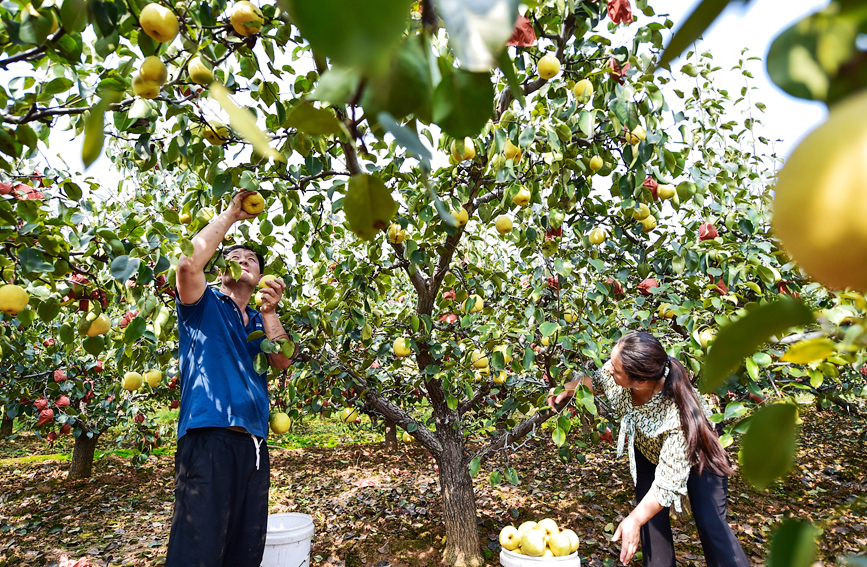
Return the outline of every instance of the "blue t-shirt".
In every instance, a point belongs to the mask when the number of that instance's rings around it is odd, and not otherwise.
[[[254,359],[261,351],[260,346],[264,336],[248,342],[247,338],[252,332],[264,330],[261,314],[250,307],[246,308],[250,322],[244,327],[241,310],[232,299],[209,286],[197,303],[188,305],[176,300],[178,315],[180,375],[181,392],[178,440],[191,428],[240,426],[258,437],[265,438],[268,432],[269,402],[266,374],[259,374],[254,371]]]

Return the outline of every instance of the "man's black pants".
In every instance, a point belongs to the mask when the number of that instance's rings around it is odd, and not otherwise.
[[[268,494],[270,482],[269,458],[265,440],[243,433],[223,428],[200,428],[189,430],[178,442],[175,458],[175,502],[165,567],[259,567],[264,551],[268,512]]]
[[[726,520],[728,478],[705,470],[701,476],[693,466],[687,484],[687,490],[708,567],[749,567],[749,562],[738,541]],[[668,508],[664,508],[641,528],[640,533],[644,567],[675,567],[675,553]],[[636,498],[639,503],[648,492],[654,480],[656,467],[636,448],[635,452],[637,477]]]

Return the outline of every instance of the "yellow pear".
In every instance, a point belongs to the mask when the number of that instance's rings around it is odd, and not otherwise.
[[[90,325],[86,333],[89,337],[93,337],[106,334],[111,329],[111,323],[107,316],[103,313],[98,316]]]
[[[269,287],[271,286],[267,286],[267,282],[270,281],[276,281],[277,277],[271,274],[266,274],[268,275],[263,275],[260,279],[258,283],[258,287],[261,288]]]
[[[132,82],[132,87],[135,94],[145,99],[154,99],[160,94],[160,84],[146,81],[142,78],[140,74],[136,74]]]
[[[144,378],[148,385],[154,388],[158,387],[162,380],[163,375],[160,369],[153,369],[148,371],[144,374]]]
[[[519,147],[513,144],[510,139],[506,139],[506,146],[503,153],[506,159],[511,159],[516,162],[521,160],[522,154]]]
[[[199,57],[194,57],[188,64],[187,69],[190,80],[197,84],[207,86],[213,82],[214,78],[213,71],[204,64]]]
[[[262,28],[264,24],[264,17],[260,9],[249,1],[243,0],[234,4],[230,20],[232,26],[237,33],[242,36],[248,36],[258,33]]]
[[[148,56],[143,62],[140,68],[139,76],[143,81],[163,85],[166,81],[168,76],[166,66],[158,56]]]
[[[555,520],[549,518],[545,518],[537,523],[536,529],[543,531],[549,539],[554,533],[559,533],[559,529]]]
[[[253,192],[242,199],[242,209],[249,214],[256,215],[260,214],[265,209],[265,201],[261,194],[257,192]]]
[[[636,144],[646,139],[646,131],[640,124],[631,131],[626,130],[625,137],[629,144]]]
[[[130,371],[130,372],[125,373],[122,382],[122,389],[129,391],[135,391],[139,389],[143,385],[143,381],[141,373],[136,372]]]
[[[650,232],[655,229],[657,225],[657,221],[655,217],[651,215],[641,221],[642,227],[642,232],[646,233]]]
[[[223,122],[215,121],[210,121],[203,131],[203,137],[211,144],[221,146],[226,144],[230,135],[229,130]]]
[[[504,362],[507,364],[511,363],[512,357],[508,352],[506,345],[499,345],[493,348],[493,352],[500,352],[503,354]]]
[[[505,549],[511,551],[516,549],[520,546],[521,540],[517,529],[513,526],[506,526],[501,531],[499,535],[499,541],[501,546]]]
[[[493,383],[498,384],[504,384],[507,380],[507,373],[504,371],[500,371],[498,374],[493,377]]]
[[[502,215],[497,218],[495,225],[497,230],[500,234],[506,234],[512,231],[513,227],[512,221],[508,216]]]
[[[546,80],[550,79],[557,75],[560,71],[560,62],[556,57],[549,55],[544,55],[539,61],[537,65],[537,70],[540,77]]]
[[[464,142],[464,150],[462,154],[458,152],[457,144],[454,140],[451,145],[451,154],[455,161],[460,162],[467,160],[472,160],[476,154],[475,147],[472,139],[468,137],[465,137]]]
[[[649,207],[645,204],[641,203],[638,209],[635,209],[632,216],[636,220],[641,221],[645,219],[650,215],[650,211]]]
[[[397,243],[402,243],[405,239],[405,230],[398,224],[392,224],[389,228],[388,234],[388,238],[390,242]]]
[[[285,433],[290,429],[291,421],[287,414],[282,412],[279,412],[274,414],[270,421],[270,429],[276,434],[281,435]]]
[[[489,367],[489,362],[487,356],[480,350],[477,349],[472,352],[471,357],[472,364],[474,368],[481,369]]]
[[[542,557],[544,554],[546,546],[545,537],[545,532],[534,528],[527,531],[522,535],[521,542],[521,549],[524,554],[535,557]]]
[[[657,189],[657,194],[659,198],[665,200],[669,200],[675,197],[676,193],[676,189],[673,185],[665,184],[660,184]]]
[[[575,311],[570,309],[570,310],[565,313],[564,313],[563,317],[566,322],[570,324],[574,323],[578,321],[578,315]]]
[[[470,310],[470,313],[476,313],[482,311],[484,307],[484,301],[482,297],[478,295],[474,294],[469,297],[467,301],[474,301],[473,306]]]
[[[173,12],[167,8],[157,3],[149,3],[142,11],[139,17],[139,22],[146,34],[156,41],[163,43],[171,42],[177,35],[179,31],[179,24],[177,18]]]
[[[402,434],[401,439],[403,443],[407,444],[411,444],[415,442],[415,437],[411,434],[405,431]]]
[[[340,419],[345,423],[354,423],[359,416],[358,412],[356,408],[347,407],[342,410],[340,415]]]
[[[410,355],[411,350],[405,338],[399,336],[393,343],[393,351],[396,357],[405,357]]]
[[[0,287],[0,312],[16,315],[27,307],[30,297],[28,293],[21,287],[13,284],[11,284]]]
[[[706,328],[700,332],[699,337],[699,341],[702,347],[706,348],[715,337],[715,331],[710,328]]]
[[[537,523],[534,521],[526,521],[521,524],[518,529],[519,534],[521,537],[528,531],[536,527]]]
[[[590,242],[595,245],[599,245],[605,242],[606,238],[606,233],[604,229],[599,227],[592,229],[588,237]]]
[[[591,158],[589,164],[590,169],[595,172],[599,171],[603,167],[604,163],[603,159],[597,155]]]
[[[571,544],[571,548],[570,553],[575,552],[579,548],[580,542],[579,538],[575,532],[570,529],[565,529],[561,533],[565,534],[569,537]]]
[[[583,79],[575,83],[572,91],[574,96],[578,99],[584,100],[588,99],[592,96],[594,92],[594,88],[592,82],[587,79]]]
[[[519,206],[523,207],[528,205],[531,199],[531,194],[527,188],[523,186],[521,186],[517,194],[513,198],[513,203]]]
[[[453,216],[457,222],[459,226],[464,226],[468,223],[469,215],[465,208],[462,207],[459,212],[453,213]]]

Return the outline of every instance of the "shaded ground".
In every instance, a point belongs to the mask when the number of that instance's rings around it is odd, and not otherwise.
[[[63,554],[74,560],[87,556],[94,565],[161,565],[172,512],[173,460],[171,450],[151,458],[151,466],[136,471],[124,457],[109,453],[96,461],[93,478],[75,482],[65,481],[67,463],[52,456],[39,463],[32,455],[57,452],[27,435],[0,444],[0,566],[57,566]],[[271,512],[297,511],[313,515],[316,528],[312,564],[319,567],[386,567],[384,561],[395,567],[437,565],[443,546],[444,529],[439,514],[438,478],[432,460],[423,448],[402,446],[400,454],[384,455],[381,443],[339,445],[332,448],[272,449]],[[867,526],[863,498],[867,485],[867,457],[864,453],[864,422],[825,412],[805,415],[798,463],[791,477],[759,494],[735,476],[730,484],[730,522],[755,565],[764,563],[766,544],[777,522],[790,515],[813,520],[824,529],[819,545],[821,565],[838,565],[841,557],[867,551]],[[478,474],[476,486],[481,536],[489,565],[498,564],[497,534],[502,526],[549,516],[573,528],[583,540],[579,552],[587,565],[613,565],[616,551],[607,541],[618,521],[629,511],[632,489],[626,458],[614,462],[613,449],[606,444],[592,449],[585,463],[561,464],[554,446],[548,439],[535,441],[510,458],[521,478],[521,485],[491,488],[486,480],[494,466]],[[704,565],[696,532],[689,519],[674,520],[678,557],[683,565]]]

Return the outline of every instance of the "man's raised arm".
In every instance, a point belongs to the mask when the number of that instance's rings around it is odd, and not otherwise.
[[[253,193],[249,191],[240,191],[234,195],[229,207],[196,234],[192,241],[194,248],[192,258],[182,255],[179,261],[176,277],[176,283],[180,301],[189,305],[197,302],[202,296],[207,286],[207,281],[204,274],[204,269],[222,241],[231,226],[239,220],[250,219],[258,216],[244,211],[241,205],[243,198]]]

